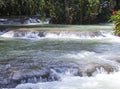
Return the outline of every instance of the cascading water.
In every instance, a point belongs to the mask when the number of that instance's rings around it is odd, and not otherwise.
[[[32,31],[26,30],[10,30],[4,31],[0,33],[0,71],[2,71],[0,74],[0,88],[8,88],[10,87],[16,89],[119,89],[120,81],[119,76],[120,78],[120,69],[119,71],[120,65],[120,48],[119,50],[120,44],[120,38],[113,35],[112,31],[110,30],[104,30],[101,26],[97,26],[103,29],[97,30],[92,30],[94,31],[88,30],[56,30],[36,30]]]
[[[42,21],[40,16],[35,16],[31,17],[19,17],[5,18],[0,18],[0,25],[18,25],[23,24],[21,25],[26,24],[30,24],[28,25],[35,24],[49,24],[50,18],[46,18],[45,21]]]
[[[51,32],[47,31],[48,32],[34,31],[15,31],[11,30],[13,31],[1,32],[1,37],[17,38],[23,38],[30,39],[34,38],[32,39],[48,38],[58,39],[59,38],[66,38],[70,39],[68,38],[73,39],[92,39],[90,38],[95,39],[93,38],[97,39],[96,38],[98,39],[112,36],[113,38],[112,33],[113,32],[106,33],[108,32],[103,31],[99,31],[98,33],[98,31],[94,31],[90,32],[91,31],[84,31],[86,32],[82,31],[81,32],[75,31],[59,31],[53,32],[55,31]]]

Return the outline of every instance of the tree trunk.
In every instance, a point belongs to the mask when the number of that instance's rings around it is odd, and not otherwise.
[[[116,6],[114,8],[115,10],[119,10],[120,8],[120,0],[116,0]]]
[[[83,22],[83,5],[81,4],[83,4],[82,1],[83,0],[79,0],[80,2],[80,24],[84,23]]]
[[[69,24],[69,1],[67,0],[65,0],[64,4],[65,2],[65,11],[66,19],[65,19],[67,24]]]

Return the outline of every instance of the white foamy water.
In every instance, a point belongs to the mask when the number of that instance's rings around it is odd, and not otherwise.
[[[47,33],[45,37],[48,38],[54,38],[54,39],[58,38],[56,39],[60,38],[58,39],[62,38],[60,39],[65,38],[67,38],[70,39],[68,38],[73,39],[92,39],[90,38],[95,39],[101,39],[105,37],[109,37],[108,34],[111,35],[112,35],[111,32],[105,34],[105,32],[98,32],[100,31],[96,32],[86,32],[82,31],[84,32],[66,32],[52,33]]]
[[[17,38],[28,39],[40,39],[39,32],[35,31],[37,32],[19,32],[10,31],[6,32],[2,33],[4,34],[0,33],[2,34],[1,37],[13,38]]]
[[[2,31],[0,36],[2,37],[13,38],[14,36],[14,31],[8,31],[10,32],[6,32],[2,33]]]
[[[61,62],[77,64],[75,66],[71,67],[71,70],[68,66],[68,71],[63,72],[61,66],[56,64],[55,66],[53,62],[53,69],[51,69],[52,73],[60,78],[61,79],[48,82],[50,81],[45,82],[31,83],[20,84],[15,87],[15,89],[120,89],[120,69],[119,71],[120,65],[120,54],[119,50],[120,42],[120,38],[116,36],[114,36],[112,32],[98,31],[97,33],[91,32],[82,33],[70,32],[43,32],[42,33],[38,31],[34,32],[20,32],[10,31],[2,33],[1,32],[1,37],[16,38],[34,39],[38,39],[38,40],[42,38],[45,39],[55,39],[55,41],[49,40],[50,41],[42,46],[43,49],[44,48],[43,52],[41,51],[42,54],[38,53],[37,57],[36,56],[36,52],[34,56],[37,58],[38,61],[42,57],[49,60],[49,58],[52,65],[53,60],[57,60],[55,61],[59,63],[58,60]],[[60,67],[62,72],[61,73],[56,71],[55,69],[54,67],[59,67],[59,69]],[[65,44],[66,40],[66,39],[72,42]],[[62,41],[57,41],[60,39],[64,40],[64,42]],[[51,42],[56,42],[55,44],[49,43]],[[66,67],[67,63],[66,65],[62,65],[62,67]],[[37,51],[40,50],[40,49],[37,49]],[[68,49],[67,47],[66,45],[68,45]],[[45,51],[46,53],[45,55],[44,53]],[[79,74],[78,72],[80,72],[80,76]],[[70,39],[75,40],[73,41]],[[38,47],[39,48],[40,44]]]
[[[72,39],[75,40],[73,39],[79,40],[83,39],[83,40],[87,39],[88,40],[96,40],[94,39],[99,40],[105,40],[111,42],[120,42],[120,41],[119,37],[115,36],[114,36],[112,32],[106,32],[102,31],[94,32],[60,32],[56,33],[52,32],[54,33],[50,32],[46,32],[32,31],[17,31],[19,32],[15,31],[10,31],[6,32],[1,32],[1,36],[0,34],[1,37],[14,38],[20,38],[29,39],[38,40],[42,38],[43,40],[43,38],[46,39],[46,38],[49,39],[64,39],[64,40],[68,39]]]
[[[109,74],[103,73],[95,75],[97,76],[91,77],[84,77],[74,76],[70,76],[62,78],[62,80],[61,81],[47,82],[43,83],[31,84],[32,83],[18,85],[15,89],[120,89],[120,72],[116,72]]]
[[[43,21],[39,18],[35,17],[30,18],[30,17],[26,18],[0,18],[0,25],[20,25],[20,24],[24,25],[28,25],[41,24],[49,24],[50,18],[46,18],[45,21]]]
[[[116,52],[116,55],[114,52],[108,53],[107,52],[103,53],[98,53],[86,51],[84,51],[77,53],[67,54],[63,56],[62,57],[62,58],[66,58],[70,60],[74,59],[72,60],[75,61],[78,63],[81,62],[79,63],[83,62],[81,63],[87,63],[85,64],[89,63],[87,64],[95,62],[98,63],[102,63],[100,64],[107,62],[105,63],[109,63],[114,66],[119,66],[119,65],[116,61],[115,63],[115,59],[120,57],[119,54],[120,56],[120,52]],[[112,59],[114,60],[109,60]]]
[[[79,64],[85,64],[89,65],[86,67],[90,67],[89,64],[95,63],[99,64],[103,64],[104,65],[108,64],[113,67],[117,68],[118,70],[119,71],[115,72],[116,71],[109,73],[103,68],[102,67],[98,69],[96,67],[96,70],[91,77],[85,76],[79,77],[81,76],[75,76],[73,75],[75,71],[68,70],[65,74],[61,74],[57,73],[56,74],[61,77],[59,81],[46,82],[42,82],[34,84],[31,83],[23,84],[18,85],[15,89],[120,89],[120,78],[119,63],[118,63],[114,60],[110,60],[110,58],[113,59],[119,57],[119,52],[116,53],[112,52],[107,54],[106,52],[101,54],[93,52],[85,51],[81,51],[81,52],[74,54],[76,53],[67,54],[60,57],[60,58],[64,58],[64,62],[66,57],[67,62],[69,60],[75,62],[77,62]],[[85,70],[84,68],[83,70]]]

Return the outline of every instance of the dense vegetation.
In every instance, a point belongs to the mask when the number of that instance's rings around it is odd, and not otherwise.
[[[83,24],[88,23],[86,24],[92,23],[96,23],[96,22],[108,20],[108,19],[110,15],[110,11],[109,9],[113,6],[110,4],[110,0],[0,0],[0,16],[25,16],[40,15],[42,18],[43,19],[47,17],[50,17],[51,19],[51,23],[68,24]],[[112,1],[111,3],[113,3]]]
[[[120,36],[120,10],[117,11],[113,10],[113,15],[112,15],[110,20],[113,21],[114,25],[115,23],[114,30],[114,34],[118,36]]]

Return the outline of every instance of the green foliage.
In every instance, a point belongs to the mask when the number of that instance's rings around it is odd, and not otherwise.
[[[106,13],[107,12],[101,9],[106,9],[106,7],[104,8],[101,7],[101,0],[0,0],[0,16],[26,16],[37,15],[41,15],[41,19],[42,18],[50,17],[51,19],[51,23],[64,24],[83,24],[87,23],[88,24],[92,23],[96,23],[95,20],[96,22],[97,15],[103,11]],[[102,3],[106,1],[107,0],[102,0]],[[104,17],[106,17],[105,14]],[[109,9],[108,6],[107,8]]]
[[[110,18],[111,22],[112,20],[115,25],[114,30],[115,35],[120,36],[120,10],[118,11],[113,11],[113,14]]]
[[[110,19],[112,20],[110,21],[114,21],[112,22],[116,23],[120,22],[120,10],[115,12],[113,12],[117,14],[113,14]]]

